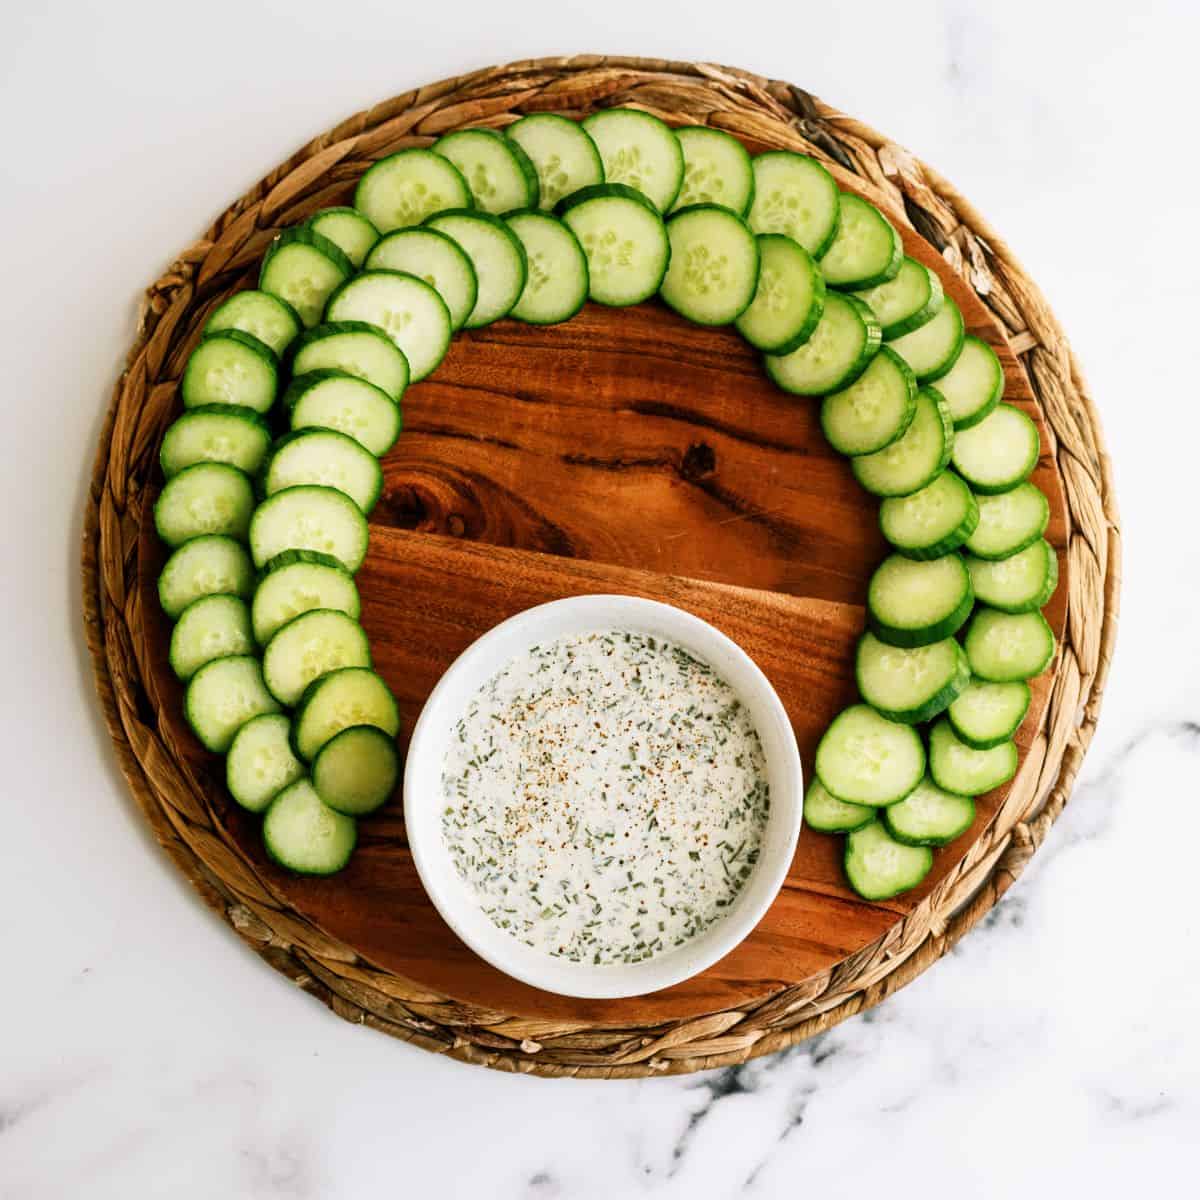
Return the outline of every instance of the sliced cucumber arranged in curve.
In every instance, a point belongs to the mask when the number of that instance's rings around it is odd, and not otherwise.
[[[961,353],[964,341],[964,324],[961,312],[953,300],[946,296],[934,317],[914,331],[890,340],[890,346],[908,362],[921,383],[933,382],[943,377],[953,368]]]
[[[282,866],[297,874],[323,876],[336,873],[346,866],[356,846],[358,828],[353,818],[338,813],[323,804],[308,778],[301,778],[284,789],[272,801],[264,817],[262,830],[264,845],[270,857]]]
[[[458,169],[467,183],[477,208],[487,213],[500,214],[516,209],[537,206],[539,197],[539,182],[535,166],[518,143],[493,130],[480,128],[460,130],[442,136],[432,147],[433,152],[447,159]]]
[[[172,553],[159,575],[158,584],[159,601],[166,615],[174,620],[195,600],[207,595],[228,594],[249,598],[254,592],[254,567],[243,544],[226,535],[203,535],[188,540]]]
[[[353,266],[339,247],[328,238],[302,225],[282,231],[271,244],[265,255],[259,277],[259,289],[286,301],[296,312],[306,328],[312,328],[320,321],[329,297],[353,272]]]
[[[834,449],[846,455],[873,455],[902,439],[911,425],[917,410],[917,387],[914,375],[903,360],[885,347],[879,351],[863,373],[847,387],[826,396],[822,404],[820,418],[824,435]]]
[[[251,719],[238,730],[228,750],[226,761],[226,779],[228,790],[238,804],[252,812],[262,812],[278,793],[304,775],[304,766],[296,757],[290,745],[290,719],[282,713],[268,713]]]
[[[611,306],[628,306],[642,302],[657,293],[667,272],[671,250],[665,226],[654,206],[636,190],[622,184],[608,183],[578,190],[559,202],[555,212],[577,237],[587,257],[590,300]]]
[[[825,283],[819,267],[809,254],[793,240],[781,234],[756,234],[760,264],[757,284],[751,305],[735,320],[736,328],[747,342],[761,351],[775,355],[786,355],[802,346],[815,330],[823,312],[825,300]]]
[[[748,213],[754,194],[754,175],[751,157],[741,142],[725,131],[704,126],[688,126],[675,129],[675,133],[683,154],[683,180],[673,206],[674,211],[696,204],[714,204],[722,206],[743,217]]]
[[[865,704],[856,704],[842,711],[823,734],[816,753],[816,773],[823,787],[833,796],[848,803],[879,807],[897,803],[912,791],[924,774],[926,758],[922,740],[910,726],[890,721]]]
[[[314,681],[335,670],[351,667],[371,667],[371,655],[366,635],[356,620],[337,610],[312,609],[294,618],[275,632],[263,652],[263,678],[271,694],[284,705],[293,706]]]
[[[368,270],[382,269],[406,272],[416,276],[435,288],[447,306],[453,330],[461,329],[474,309],[478,293],[478,285],[474,267],[469,256],[453,238],[434,228],[419,227],[397,230],[381,238],[368,255],[365,264]]]
[[[207,405],[188,409],[168,427],[160,447],[160,465],[167,479],[182,470],[199,462],[220,462],[229,464],[249,474],[257,473],[269,450],[272,438],[267,425],[257,413],[248,408],[235,405]]]
[[[840,196],[838,229],[832,242],[821,257],[820,266],[827,284],[848,289],[865,289],[890,282],[898,274],[904,257],[899,233],[875,206],[853,194],[842,192]]]
[[[633,109],[607,109],[592,114],[582,121],[582,127],[596,145],[603,163],[605,182],[612,184],[622,184],[637,190],[649,200],[660,213],[672,207],[683,181],[684,160],[679,141],[669,126],[649,113]]]
[[[195,600],[183,610],[172,632],[169,649],[169,662],[176,676],[186,682],[202,667],[213,660],[228,656],[253,654],[255,647],[248,611],[244,600],[234,595],[210,595]]]
[[[325,743],[314,759],[311,772],[313,786],[324,803],[336,811],[352,816],[367,815],[382,806],[394,793],[399,775],[399,758],[393,738],[371,724],[346,728]]]
[[[936,559],[952,552],[968,541],[979,522],[979,504],[965,483],[954,472],[944,471],[925,486],[909,495],[884,499],[880,506],[879,520],[882,534],[902,556],[916,560]]]
[[[360,614],[360,600],[353,576],[333,557],[313,551],[289,550],[278,555],[267,563],[253,595],[251,619],[254,638],[263,647],[281,627],[302,614],[315,609],[337,610],[357,621]]]
[[[343,493],[333,488],[318,486],[297,486],[275,493],[258,506],[249,525],[249,544],[253,561],[259,568],[287,550],[308,550],[327,554],[338,560],[350,573],[356,571],[366,556],[368,541],[367,521],[357,504]]]
[[[562,197],[580,189],[604,182],[604,167],[599,151],[589,135],[578,123],[556,114],[538,113],[521,118],[505,130],[505,136],[520,146],[535,168],[539,183],[539,207],[550,211]]]
[[[384,455],[396,442],[402,427],[402,410],[384,391],[363,379],[341,371],[323,369],[296,376],[284,394],[284,407],[288,414],[290,429],[295,432],[310,429],[330,429],[351,437],[370,453],[378,457]]]
[[[577,238],[570,228],[558,219],[538,209],[528,209],[506,214],[505,221],[524,249],[527,268],[526,281],[519,300],[509,313],[511,317],[532,324],[553,324],[568,320],[578,312],[587,300],[589,283],[587,258]]]
[[[380,237],[379,232],[366,216],[354,208],[343,206],[328,208],[317,212],[305,223],[307,227],[332,241],[345,255],[355,269],[361,268],[367,255]]]
[[[350,497],[365,514],[369,514],[382,492],[383,478],[378,459],[355,440],[342,433],[326,429],[293,432],[278,440],[264,470],[262,484],[266,497],[300,485],[314,485],[336,489]]]
[[[168,480],[154,506],[155,527],[160,537],[168,546],[177,547],[192,538],[204,535],[224,535],[241,540],[245,538],[254,508],[253,488],[247,474],[225,463],[203,462],[185,468]]]
[[[887,557],[873,574],[868,587],[867,611],[869,628],[879,640],[893,646],[908,647],[924,646],[953,636],[970,615],[974,601],[969,573],[960,555],[950,554],[938,559],[919,561],[897,555]]]
[[[936,273],[912,258],[904,258],[895,277],[874,287],[854,292],[857,297],[868,304],[881,324],[884,341],[893,340],[922,327],[934,318],[942,306],[944,295],[940,280]]]
[[[318,370],[339,370],[372,383],[399,403],[409,382],[410,371],[408,360],[392,339],[380,329],[364,321],[348,321],[322,324],[302,334],[295,344],[292,365],[293,378]]]
[[[978,525],[965,544],[967,550],[977,558],[1002,559],[1021,551],[1043,536],[1049,523],[1049,502],[1045,495],[1032,483],[1022,482],[1011,490],[997,494],[982,494],[977,497],[979,512]]]
[[[979,423],[956,434],[952,460],[957,471],[976,493],[995,494],[1010,490],[1028,478],[1036,466],[1040,452],[1040,439],[1036,425],[1028,415],[1010,404],[1000,404]]]
[[[445,210],[470,208],[473,202],[469,188],[460,171],[447,159],[426,148],[408,148],[376,162],[361,178],[355,191],[354,204],[382,235],[397,229],[419,225],[432,215]]]
[[[974,797],[954,793],[944,790],[927,777],[900,803],[883,810],[883,821],[890,835],[897,841],[910,846],[941,846],[955,840],[973,824],[975,816]]]
[[[1058,578],[1058,561],[1053,548],[1042,538],[1023,550],[1002,560],[990,560],[966,557],[977,601],[1004,612],[1023,613],[1039,609],[1047,603],[1056,589]]]
[[[522,295],[528,270],[523,246],[503,220],[490,214],[459,211],[440,214],[428,221],[428,226],[451,237],[470,259],[477,281],[477,299],[465,323],[465,328],[477,328],[491,323],[509,314]]]
[[[982,606],[976,612],[966,633],[964,645],[972,673],[981,680],[1001,683],[1029,679],[1040,674],[1050,663],[1055,653],[1055,641],[1052,629],[1039,611],[1011,614]]]
[[[973,679],[966,689],[956,698],[947,711],[948,720],[958,738],[973,749],[989,749],[1011,739],[1024,719],[1031,700],[1029,685],[1023,681],[996,683]]]
[[[382,679],[368,668],[344,668],[321,677],[306,690],[296,711],[293,727],[293,746],[301,758],[311,762],[324,745],[344,729],[359,725],[373,725],[393,738],[399,730],[399,712],[392,694]]]
[[[1015,743],[1007,741],[986,750],[975,749],[958,740],[948,720],[942,719],[933,726],[929,735],[929,754],[930,774],[938,787],[954,794],[972,797],[988,792],[1010,780],[1017,771],[1018,753]]]
[[[806,341],[795,350],[783,355],[764,355],[764,365],[772,381],[783,390],[799,395],[822,396],[850,385],[869,368],[879,349],[881,340],[879,326],[868,306],[850,296],[829,292],[825,296],[821,318]],[[890,376],[896,373],[894,363],[889,363],[882,371]]]
[[[961,353],[951,370],[937,381],[937,390],[946,403],[957,430],[964,430],[976,425],[989,415],[999,402],[1004,390],[1003,370],[995,352],[987,343],[971,334],[964,339]]]
[[[237,330],[228,329],[203,337],[190,356],[182,377],[180,394],[185,408],[214,405],[242,406],[258,413],[266,413],[274,403],[277,385],[277,371],[274,351],[251,335]]]
[[[204,327],[204,335],[232,330],[249,334],[272,350],[277,356],[282,355],[302,330],[300,318],[289,304],[278,297],[259,290],[246,290],[235,294],[221,303],[208,318]]]
[[[875,819],[876,811],[874,807],[848,803],[834,798],[824,787],[818,778],[813,778],[806,791],[803,806],[803,820],[811,829],[827,833],[848,832],[862,827]]]
[[[793,239],[816,259],[820,259],[832,243],[836,234],[840,217],[840,193],[830,173],[812,158],[789,151],[770,151],[753,157],[754,197],[748,216],[749,225],[755,233],[780,233]]]
[[[714,204],[698,204],[679,210],[666,221],[671,260],[659,292],[668,306],[695,323],[712,326],[730,324],[748,308],[754,298],[759,272],[759,253],[756,238],[742,219],[728,209]]]
[[[236,733],[246,722],[259,715],[278,711],[279,706],[264,685],[259,659],[250,655],[218,658],[201,667],[191,678],[187,686],[184,703],[185,715],[193,731],[206,749],[223,754],[229,747]]]
[[[922,882],[932,868],[933,852],[929,847],[907,845],[894,839],[877,819],[847,836],[844,857],[844,870],[851,887],[864,899],[882,901],[914,888]]]
[[[971,677],[966,656],[956,640],[951,637],[921,647],[907,648],[888,645],[867,631],[859,641],[855,667],[857,685],[862,698],[885,718],[907,724],[923,723],[942,713],[968,685]]]
[[[903,434],[882,450],[853,458],[850,467],[859,483],[867,492],[884,497],[901,497],[909,495],[930,484],[942,474],[951,457],[954,433],[951,419],[939,395],[933,389],[927,388],[917,392],[912,420]]]

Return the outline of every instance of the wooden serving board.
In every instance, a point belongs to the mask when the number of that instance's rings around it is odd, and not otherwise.
[[[567,325],[542,329],[508,321],[458,336],[436,375],[405,394],[405,433],[385,461],[385,493],[371,517],[371,547],[358,578],[375,665],[400,699],[404,745],[423,703],[441,673],[470,642],[503,619],[538,602],[581,593],[625,592],[669,601],[713,623],[745,647],[774,683],[794,723],[808,778],[817,741],[831,717],[855,697],[851,662],[869,576],[887,551],[877,527],[877,500],[858,488],[845,461],[827,447],[818,425],[819,402],[785,395],[767,380],[755,355],[731,329],[700,329],[653,302],[622,311],[591,305]],[[202,750],[182,721],[182,691],[166,664],[169,627],[155,600],[155,577],[164,558],[146,505],[139,555],[139,581],[152,655],[150,693],[165,739],[204,784],[217,815],[257,873],[294,908],[373,963],[459,1001],[530,1018],[642,1026],[743,1004],[827,970],[882,937],[950,872],[1001,806],[1007,787],[980,798],[974,827],[935,857],[934,869],[920,889],[882,904],[863,901],[847,888],[839,865],[843,839],[804,830],[782,894],[740,948],[694,980],[635,1000],[587,1001],[554,996],[515,982],[479,960],[448,930],[424,895],[407,847],[399,797],[361,826],[360,848],[347,871],[329,880],[296,879],[269,864],[260,844],[258,819],[244,813],[224,795],[220,762]],[[1044,452],[1033,480],[1051,500],[1049,539],[1059,553],[1060,584],[1046,615],[1061,639],[1069,590],[1062,487],[1030,385],[988,310],[893,211],[909,254],[937,270],[973,332],[993,344],[1005,368],[1007,397],[1039,422]],[[1026,731],[1037,727],[1052,681],[1050,671],[1035,682]],[[887,207],[852,175],[837,171],[838,184]]]

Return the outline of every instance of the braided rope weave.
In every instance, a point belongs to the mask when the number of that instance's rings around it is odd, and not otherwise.
[[[1064,335],[1037,288],[981,216],[938,174],[869,128],[792,86],[725,67],[634,58],[586,56],[528,61],[490,68],[406,93],[350,118],[305,146],[229,208],[146,292],[138,330],[101,436],[85,518],[83,561],[85,623],[98,688],[122,771],[161,844],[203,896],[264,959],[345,1018],[468,1062],[545,1076],[634,1077],[726,1066],[785,1048],[881,1001],[937,960],[993,906],[1023,869],[1062,810],[1094,729],[1115,636],[1120,570],[1120,537],[1110,469],[1092,400]],[[1066,497],[1070,588],[1067,626],[1046,712],[1003,807],[959,864],[922,904],[880,939],[822,974],[745,1006],[646,1028],[609,1028],[525,1019],[460,1003],[374,966],[288,908],[225,835],[174,736],[154,719],[158,706],[136,579],[143,510],[183,365],[214,305],[253,276],[275,232],[327,205],[348,202],[354,183],[372,161],[407,146],[424,146],[455,127],[506,125],[529,111],[576,114],[614,105],[640,106],[675,124],[707,124],[752,141],[811,153],[859,175],[907,217],[996,316],[1028,374],[1043,413]]]

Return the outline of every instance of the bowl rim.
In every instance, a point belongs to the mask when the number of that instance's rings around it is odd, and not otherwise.
[[[697,975],[727,955],[753,931],[777,897],[792,862],[802,822],[803,775],[794,729],[781,701],[762,669],[733,639],[690,611],[660,601],[617,593],[575,595],[537,605],[504,620],[473,641],[452,661],[427,698],[412,731],[403,777],[403,810],[410,852],[426,896],[456,936],[487,964],[525,984],[555,994],[584,999],[615,999],[654,993]],[[574,962],[535,950],[490,922],[454,868],[442,839],[440,797],[430,804],[430,791],[437,795],[448,732],[478,688],[531,644],[592,629],[630,629],[673,640],[711,665],[749,708],[766,757],[771,803],[760,859],[726,915],[684,945],[638,963],[593,965]]]

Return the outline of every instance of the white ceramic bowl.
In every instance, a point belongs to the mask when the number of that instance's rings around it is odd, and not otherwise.
[[[430,899],[451,928],[475,953],[506,974],[545,991],[584,998],[610,998],[640,995],[673,985],[702,971],[727,954],[749,934],[775,899],[792,859],[802,820],[802,770],[795,737],[782,703],[762,671],[738,645],[703,620],[670,605],[623,595],[588,595],[556,601],[527,610],[498,625],[467,648],[442,676],[423,708],[411,740],[404,777],[404,810],[408,838],[416,868]],[[765,756],[770,792],[770,812],[758,863],[725,916],[682,946],[640,963],[595,965],[574,962],[533,949],[494,925],[454,866],[442,836],[441,774],[451,732],[478,688],[529,647],[561,636],[614,628],[645,633],[672,641],[707,663],[739,694],[757,729]]]

